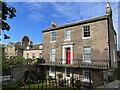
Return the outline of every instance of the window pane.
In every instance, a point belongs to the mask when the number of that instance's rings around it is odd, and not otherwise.
[[[66,30],[65,33],[65,39],[70,39],[71,38],[71,34],[70,30]]]
[[[84,37],[90,37],[90,26],[83,26],[83,31]]]
[[[90,75],[88,70],[84,70],[83,73],[85,79],[89,79]]]
[[[55,60],[55,56],[56,50],[55,49],[51,49],[51,52],[50,57],[51,61],[54,61]]]
[[[91,60],[91,51],[90,46],[86,46],[84,47],[83,48],[83,60],[87,61]]]
[[[51,35],[51,41],[55,41],[56,39],[56,32],[52,32]]]

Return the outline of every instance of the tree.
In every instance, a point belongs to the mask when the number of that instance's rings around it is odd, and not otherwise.
[[[11,56],[13,57],[7,58],[5,57],[7,56],[4,56],[0,57],[1,59],[2,57],[2,75],[10,75],[11,71],[10,70],[11,67],[15,66],[16,67],[20,67],[24,65],[24,64],[28,64],[27,63],[26,59],[18,57],[16,57],[14,56],[15,57]]]
[[[0,16],[2,16],[2,23],[0,26],[0,29],[2,29],[2,31],[6,30],[9,31],[10,30],[10,26],[6,21],[8,18],[11,19],[15,17],[16,17],[16,9],[13,7],[9,7],[5,2],[1,2],[0,0],[0,7],[2,7],[2,10],[0,10],[1,11],[3,12],[1,12],[0,12]],[[4,39],[9,39],[10,37],[8,35],[4,34]],[[2,26],[3,27],[1,27],[1,26]],[[2,15],[1,14],[2,13]]]

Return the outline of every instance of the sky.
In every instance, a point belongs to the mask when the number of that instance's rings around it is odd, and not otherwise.
[[[88,19],[99,16],[105,15],[106,13],[106,6],[107,2],[7,2],[8,5],[16,8],[16,17],[12,19],[8,19],[7,21],[10,25],[11,28],[9,32],[5,31],[1,33],[4,34],[4,33],[10,36],[10,39],[6,40],[2,39],[2,43],[5,44],[9,42],[14,42],[14,43],[22,40],[23,36],[28,36],[30,40],[32,40],[34,44],[42,43],[42,31],[46,29],[50,28],[50,24],[53,22],[56,22],[58,26],[63,25],[69,23],[80,21]],[[114,28],[118,34],[118,3],[116,2],[110,2],[113,13],[113,20]],[[120,49],[120,45],[119,43],[119,47]]]

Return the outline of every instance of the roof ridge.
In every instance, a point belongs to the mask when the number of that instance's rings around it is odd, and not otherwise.
[[[67,27],[79,24],[84,23],[85,23],[97,20],[105,18],[107,18],[108,15],[101,15],[103,16],[99,16],[92,18],[91,18],[84,20],[79,21],[66,24],[53,28],[49,28],[45,30],[43,30],[43,33],[49,31],[58,29]]]

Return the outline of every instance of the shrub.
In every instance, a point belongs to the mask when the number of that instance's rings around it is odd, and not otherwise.
[[[46,80],[50,80],[49,81],[53,78],[49,75],[47,75],[46,78]]]
[[[82,86],[82,82],[80,80],[76,80],[75,82],[75,86],[79,88],[80,87]]]
[[[16,85],[18,84],[8,83],[3,83],[2,86],[2,90],[6,90],[10,89],[14,90],[19,87]]]
[[[42,78],[41,74],[41,70],[37,67],[34,66],[32,69],[33,70],[26,71],[24,74],[24,82],[27,83],[37,83],[39,79],[40,81]]]
[[[58,73],[57,75],[58,79],[60,79],[64,76],[63,75],[62,73]]]
[[[21,86],[23,86],[23,81],[22,80],[18,80],[15,82],[18,87]]]
[[[43,58],[37,58],[37,63],[45,63],[45,59]]]

